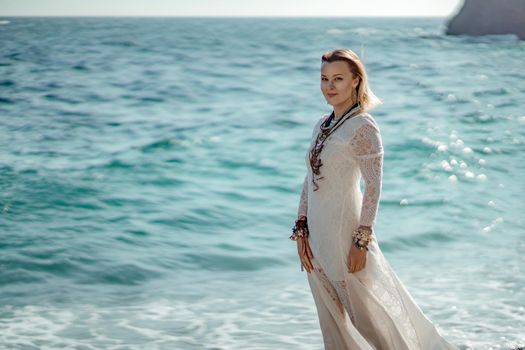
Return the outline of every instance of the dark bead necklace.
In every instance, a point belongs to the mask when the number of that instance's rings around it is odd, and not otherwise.
[[[332,122],[335,117],[335,111],[332,111],[331,115],[320,125],[320,130],[317,135],[314,147],[310,150],[309,157],[313,175],[312,178],[312,182],[314,186],[314,191],[318,191],[319,187],[316,181],[325,178],[320,175],[320,168],[323,164],[320,158],[320,154],[324,146],[325,140],[340,126],[347,120],[356,115],[361,111],[360,104],[357,102],[351,107],[332,125]],[[358,113],[353,113],[355,108]]]

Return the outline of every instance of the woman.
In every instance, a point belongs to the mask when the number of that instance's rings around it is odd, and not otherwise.
[[[302,269],[306,267],[308,280],[317,309],[326,350],[361,349],[420,349],[424,350],[457,349],[441,337],[436,328],[415,303],[386,260],[378,245],[373,227],[376,217],[381,189],[384,154],[379,126],[375,120],[367,111],[382,102],[369,89],[364,65],[355,53],[347,49],[338,49],[322,55],[321,76],[321,90],[328,104],[333,105],[333,112],[321,118],[315,125],[309,150],[306,156],[307,172],[304,181],[298,211],[298,216],[290,239],[296,240]],[[364,180],[365,188],[363,195],[359,188],[361,176]]]

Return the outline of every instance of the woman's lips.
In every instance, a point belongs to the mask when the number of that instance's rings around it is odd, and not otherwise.
[[[338,94],[326,94],[330,97],[333,97],[337,95]]]

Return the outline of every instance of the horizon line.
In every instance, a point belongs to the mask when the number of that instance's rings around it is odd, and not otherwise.
[[[136,17],[143,18],[147,17],[166,18],[200,18],[198,19],[207,18],[446,18],[454,14],[448,15],[325,15],[327,16],[309,15],[125,15],[76,15],[72,15],[14,15],[0,16],[0,18],[25,17],[50,17],[54,18],[58,17],[62,18],[73,17],[95,18],[100,17],[109,17],[113,18],[128,17]]]

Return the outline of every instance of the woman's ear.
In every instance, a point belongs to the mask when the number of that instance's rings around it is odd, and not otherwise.
[[[353,82],[353,87],[356,88],[357,88],[357,87],[359,84],[361,80],[359,77],[355,77],[354,81]]]

